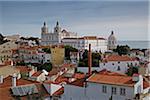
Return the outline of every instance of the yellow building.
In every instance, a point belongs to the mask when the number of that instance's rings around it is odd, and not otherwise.
[[[9,76],[9,75],[13,75],[14,73],[19,74],[20,74],[20,71],[13,66],[9,65],[0,65],[0,76],[4,76],[2,77],[5,78]]]
[[[58,45],[56,46],[52,46],[51,49],[51,61],[53,66],[55,66],[62,65],[64,62],[65,53],[65,49],[63,45]]]
[[[12,49],[17,49],[18,48],[18,44],[14,43],[16,42],[11,41],[9,42],[7,42],[1,45],[0,46],[0,63],[2,63],[7,60],[9,60],[12,56]]]

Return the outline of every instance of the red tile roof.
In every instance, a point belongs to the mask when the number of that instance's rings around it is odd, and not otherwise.
[[[126,76],[121,76],[117,75],[116,77],[116,75],[112,75],[98,74],[93,74],[92,76],[88,78],[88,82],[92,82],[96,83],[105,84],[120,85],[127,86],[134,86],[135,83],[132,81],[132,77]]]
[[[122,56],[118,55],[109,55],[108,57],[103,60],[106,61],[136,61],[138,59],[134,58],[124,55]]]
[[[62,75],[58,77],[55,81],[56,83],[60,83],[64,82],[69,83],[69,78],[65,77]]]
[[[84,87],[85,79],[83,77],[82,79],[78,79],[68,84],[73,85],[81,87]]]
[[[53,96],[59,96],[63,94],[64,92],[64,88],[63,87],[61,88],[55,92],[54,91]]]
[[[20,70],[20,72],[26,73],[31,71],[33,69],[26,66],[17,66],[16,68]]]
[[[150,83],[146,82],[148,81],[143,81],[143,88],[145,89],[149,87],[150,87]]]
[[[0,88],[11,87],[12,85],[12,76],[7,76],[9,77],[5,78],[3,83],[1,85],[0,83]],[[26,80],[24,79],[18,79],[16,82],[18,87],[18,85],[24,85],[29,84],[38,83],[38,82]]]
[[[85,74],[83,73],[76,73],[72,76],[76,79],[80,79],[85,78]]]
[[[36,77],[37,77],[43,73],[41,71],[37,71],[39,72],[36,72],[31,76]]]
[[[99,74],[108,75],[113,76],[111,75],[116,76],[126,76],[128,75],[119,73],[115,72],[112,72],[105,69],[102,70],[98,72]]]

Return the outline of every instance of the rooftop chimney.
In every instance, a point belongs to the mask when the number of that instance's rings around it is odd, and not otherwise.
[[[139,81],[139,74],[133,74],[132,79],[132,81],[137,82]]]
[[[3,77],[4,76],[0,75],[0,84],[4,83],[3,82]]]
[[[16,83],[17,75],[15,72],[12,77],[12,87],[16,87]]]
[[[89,44],[88,59],[88,74],[90,77],[91,73],[92,61],[91,46],[91,44]]]

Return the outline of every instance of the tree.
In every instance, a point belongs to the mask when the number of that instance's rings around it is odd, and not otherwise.
[[[124,45],[119,46],[119,44],[116,49],[113,50],[113,51],[118,53],[120,55],[125,55],[129,53],[130,51],[130,47],[128,45],[122,46]]]
[[[51,52],[50,48],[43,48],[42,50],[47,53],[51,53]]]
[[[45,63],[42,65],[42,69],[44,69],[49,72],[50,71],[52,70],[52,64],[50,63]]]
[[[88,50],[85,50],[82,56],[84,60],[85,59],[88,58]]]
[[[99,66],[99,60],[101,60],[101,54],[99,52],[95,52],[93,53],[92,54],[92,66],[97,67]],[[82,56],[83,58],[84,59],[80,59],[79,62],[79,67],[88,66],[88,50],[85,50]]]
[[[67,45],[63,47],[65,47],[65,56],[67,60],[70,60],[70,52],[78,52],[78,50],[77,49],[72,47],[72,46]]]
[[[137,75],[138,71],[138,67],[136,66],[130,66],[126,73],[128,76],[131,76],[136,73]]]

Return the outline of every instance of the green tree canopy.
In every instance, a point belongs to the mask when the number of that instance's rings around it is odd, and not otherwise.
[[[97,67],[99,66],[99,60],[101,60],[101,53],[97,52],[93,52],[92,55],[92,66]],[[78,67],[79,65],[79,67],[88,66],[88,50],[85,50],[82,56],[84,58],[80,59]]]
[[[70,60],[70,52],[78,52],[78,50],[77,49],[72,47],[72,46],[67,45],[63,47],[65,47],[65,57],[68,59],[66,60]]]
[[[50,48],[43,48],[42,50],[47,53],[51,53],[51,52]]]
[[[114,48],[114,52],[116,52],[120,55],[125,55],[129,53],[130,51],[130,47],[127,45],[123,45],[119,46],[119,44],[115,50]]]

